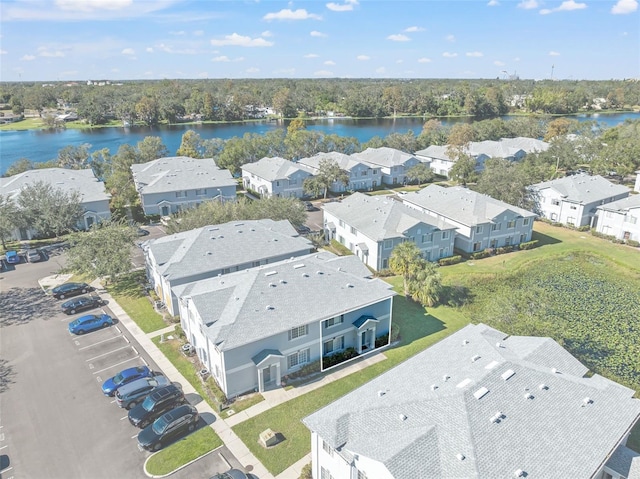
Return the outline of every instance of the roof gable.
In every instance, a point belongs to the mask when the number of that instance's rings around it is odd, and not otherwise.
[[[599,175],[592,176],[583,173],[534,184],[529,187],[536,191],[542,191],[546,189],[550,189],[554,191],[567,201],[584,204],[605,200],[612,197],[630,193],[629,189],[622,185],[616,185]]]

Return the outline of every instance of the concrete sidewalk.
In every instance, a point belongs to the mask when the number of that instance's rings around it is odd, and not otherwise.
[[[280,387],[262,393],[265,400],[224,420],[218,416],[204,399],[196,407],[201,415],[206,413],[215,419],[211,426],[220,437],[231,452],[241,464],[260,479],[275,479],[251,452],[231,428],[236,425],[269,409],[285,402],[319,388],[331,382],[359,371],[387,358],[382,352],[374,352],[342,367],[336,369],[330,373],[320,376],[316,380],[300,386],[287,389]],[[139,327],[104,288],[98,280],[91,283],[107,303],[112,312],[171,381],[180,383],[185,394],[198,394],[193,387],[158,348],[152,339],[163,334],[169,334],[175,331],[175,325],[169,326],[160,330],[145,334]],[[311,455],[308,454],[277,476],[277,479],[298,479],[302,468],[311,461]]]

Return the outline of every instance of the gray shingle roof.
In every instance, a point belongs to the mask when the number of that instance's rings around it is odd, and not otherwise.
[[[107,200],[111,197],[106,193],[104,183],[98,180],[91,169],[76,170],[60,168],[46,168],[26,171],[22,173],[6,178],[0,178],[0,194],[11,197],[17,196],[22,189],[37,182],[43,182],[51,184],[54,188],[63,190],[67,192],[76,191],[80,193],[82,202],[90,202]]]
[[[363,162],[358,160],[356,157],[338,152],[330,152],[326,153],[319,153],[311,157],[301,158],[297,163],[310,167],[316,172],[319,168],[321,160],[327,160],[336,163],[341,169],[349,171],[354,167],[360,164],[364,164]]]
[[[557,343],[508,336],[481,324],[468,326],[309,416],[302,421],[343,455],[361,455],[383,463],[394,478],[485,478],[512,477],[519,468],[532,478],[568,477],[587,478],[597,471],[640,415],[640,401],[632,399],[633,391],[596,375],[590,378],[573,375],[568,371],[553,372],[547,364],[567,364],[566,353]],[[548,344],[544,362],[530,352]]]
[[[470,142],[466,151],[470,154],[475,156],[483,154],[493,158],[508,158],[512,156],[520,150],[528,153],[545,151],[549,148],[549,144],[543,141],[531,138],[520,137],[514,138],[503,138],[498,141],[487,140],[480,142]],[[416,155],[453,161],[447,154],[447,150],[448,146],[432,145],[427,148],[416,152]]]
[[[284,255],[291,256],[308,253],[314,249],[311,241],[299,235],[287,220],[275,221],[269,219],[237,221],[209,226],[150,240],[146,243],[158,265],[159,273],[168,277],[171,282],[213,271]]]
[[[213,159],[196,159],[180,156],[178,157],[169,157],[157,159],[143,164],[135,164],[131,166],[136,187],[141,194],[148,194],[211,188],[218,188],[235,185],[235,181],[228,170],[218,168]]]
[[[443,217],[448,218],[469,226],[485,223],[499,217],[506,211],[510,211],[522,217],[536,217],[535,213],[526,210],[495,199],[487,195],[478,193],[463,187],[455,187],[447,188],[437,185],[430,185],[419,191],[410,193],[403,196],[403,201],[411,203],[434,212]]]
[[[371,279],[369,270],[354,256],[339,257],[329,253],[320,253],[300,257],[192,283],[173,289],[179,297],[190,297],[204,323],[208,325],[206,331],[211,340],[223,350],[229,350],[307,324],[311,324],[391,297],[396,294],[388,283],[378,279]]]
[[[387,167],[402,165],[408,160],[415,157],[414,155],[406,153],[396,149],[387,147],[381,147],[379,148],[368,148],[364,151],[351,155],[358,160],[367,163],[380,166]]]
[[[606,199],[611,197],[630,192],[629,188],[622,185],[616,185],[599,175],[591,176],[583,173],[556,179],[531,185],[530,188],[539,191],[545,189],[550,188],[556,191],[566,200],[572,202],[586,204]]]
[[[615,212],[622,213],[626,212],[632,209],[640,208],[640,194],[634,194],[622,199],[601,205],[596,208],[599,209]]]
[[[449,161],[453,162],[455,160],[447,155],[447,146],[435,145],[431,145],[425,149],[417,151],[416,155],[432,158],[440,159]]]
[[[255,162],[242,165],[242,170],[255,175],[267,181],[272,181],[286,179],[298,171],[302,171],[313,175],[313,170],[308,167],[280,157],[265,157]]]
[[[325,203],[323,209],[340,219],[374,241],[403,237],[403,233],[412,227],[422,223],[429,227],[430,231],[434,229],[445,230],[456,229],[453,225],[444,222],[389,198],[377,196],[370,196],[360,193],[354,193],[340,202]]]
[[[640,453],[639,453],[621,445],[616,450],[606,465],[611,469],[615,471],[623,477],[627,479],[640,479]]]

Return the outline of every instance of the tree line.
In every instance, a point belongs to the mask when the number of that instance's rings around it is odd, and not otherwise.
[[[47,117],[45,111],[74,109],[82,121],[91,125],[105,124],[111,120],[152,125],[162,122],[173,123],[195,118],[206,121],[241,121],[256,117],[258,107],[271,107],[279,117],[294,118],[300,115],[322,115],[328,112],[360,118],[376,118],[401,115],[430,117],[467,116],[479,119],[497,117],[508,113],[567,114],[598,109],[627,109],[640,104],[640,90],[636,82],[629,80],[589,81],[478,80],[396,79],[230,79],[224,80],[186,80],[130,81],[99,86],[80,83],[0,83],[0,101],[19,114],[27,109],[38,112],[41,117]],[[51,127],[64,126],[48,117],[47,125]]]

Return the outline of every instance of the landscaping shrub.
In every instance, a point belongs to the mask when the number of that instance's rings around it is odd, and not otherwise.
[[[343,351],[338,352],[334,354],[322,358],[323,364],[323,370],[328,368],[336,365],[358,356],[357,351],[353,348],[348,348]]]
[[[316,373],[320,373],[320,360],[317,360],[306,364],[298,370],[289,374],[288,375],[289,379],[297,379],[309,376]]]
[[[391,342],[394,343],[400,339],[400,326],[395,322],[393,322],[391,328]]]
[[[176,324],[174,328],[174,331],[176,335],[179,339],[186,339],[186,335],[182,327],[178,324]]]
[[[519,248],[521,250],[527,250],[532,249],[537,246],[538,242],[538,240],[533,240],[531,241],[520,243]]]
[[[457,255],[449,257],[438,260],[438,264],[441,266],[452,265],[461,262],[463,256]]]
[[[490,256],[490,252],[486,249],[485,250],[473,253],[470,256],[470,258],[474,260],[481,259],[485,258]]]
[[[312,466],[310,462],[309,464],[307,464],[302,468],[301,473],[299,477],[299,479],[312,479]]]
[[[375,272],[374,276],[379,277],[390,277],[396,275],[389,269],[383,269],[376,272]]]
[[[506,246],[502,247],[498,247],[496,250],[496,254],[504,254],[512,252],[514,248],[513,246]]]
[[[218,409],[218,412],[222,412],[223,410],[228,408],[228,401],[226,396],[222,390],[219,387],[215,380],[212,376],[208,376],[204,383],[206,389],[209,397],[215,402]]]
[[[628,245],[634,247],[638,247],[640,246],[640,242],[635,240],[630,240],[630,239],[626,241]]]
[[[375,348],[377,348],[388,345],[389,343],[389,335],[387,334],[383,334],[385,335],[378,336],[375,341]]]

